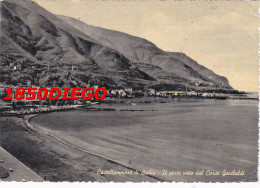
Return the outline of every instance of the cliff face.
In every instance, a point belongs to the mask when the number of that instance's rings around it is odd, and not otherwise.
[[[228,83],[227,79],[216,74],[196,62],[184,54],[171,52],[166,52],[160,49],[150,42],[146,40],[119,32],[91,26],[72,18],[54,15],[40,7],[35,3],[28,0],[19,1],[7,0],[1,2],[1,15],[0,60],[1,64],[0,77],[0,82],[14,85],[25,84],[27,80],[31,80],[33,84],[43,86],[56,86],[63,87],[67,86],[76,87],[74,86],[84,87],[89,83],[102,85],[108,87],[125,87],[142,88],[145,86],[155,87],[159,89],[182,89],[187,85],[195,90],[224,90],[231,91],[233,90]]]

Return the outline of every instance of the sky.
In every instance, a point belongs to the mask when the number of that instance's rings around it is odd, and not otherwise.
[[[218,74],[227,77],[230,83],[233,88],[242,91],[258,91],[258,46],[259,42],[258,37],[258,1],[238,0],[172,0],[34,0],[38,4],[54,14],[64,15],[76,18],[88,24],[114,30],[123,32],[146,39],[152,42],[164,51],[183,52],[201,64]]]

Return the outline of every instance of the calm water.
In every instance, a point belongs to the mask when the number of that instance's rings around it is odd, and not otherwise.
[[[235,170],[243,170],[247,172],[244,177],[218,177],[218,181],[225,181],[246,180],[250,177],[254,179],[256,176],[258,153],[258,101],[207,100],[195,101],[193,100],[185,101],[168,100],[168,103],[134,104],[107,104],[97,105],[98,108],[132,109],[145,110],[132,112],[124,111],[89,111],[79,110],[63,112],[57,112],[38,115],[31,120],[32,124],[61,138],[78,147],[109,158],[131,167],[141,170],[147,170],[151,169],[158,172],[156,176],[160,177],[166,180],[175,181],[181,180],[190,181],[198,180],[203,181],[215,181],[216,177],[209,176],[205,177],[193,177],[163,176],[160,174],[163,169],[170,171],[177,170],[183,171],[188,170]]]

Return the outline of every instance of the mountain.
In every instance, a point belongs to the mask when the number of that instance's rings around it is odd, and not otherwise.
[[[106,29],[89,25],[84,23],[79,20],[70,17],[62,16],[58,16],[64,21],[100,42],[100,43],[116,50],[133,62],[150,64],[155,66],[159,66],[163,71],[174,74],[178,76],[186,78],[191,81],[198,82],[205,82],[205,86],[210,83],[221,86],[231,87],[225,77],[220,76],[216,74],[212,71],[199,64],[195,61],[182,53],[170,52],[166,52],[160,49],[155,45],[147,40],[120,32]]]
[[[155,45],[147,40],[119,32],[88,25],[78,20],[68,17],[55,15],[45,10],[34,2],[27,0],[18,1],[10,0],[0,1],[1,5],[0,56],[1,67],[0,72],[0,82],[7,84],[18,85],[26,84],[27,80],[31,80],[34,85],[45,86],[74,87],[84,87],[88,84],[96,84],[104,86],[108,88],[129,87],[137,88],[141,89],[147,86],[162,90],[172,89],[181,90],[185,89],[186,85],[193,90],[233,92],[234,90],[229,84],[227,79],[202,66],[184,54],[175,52],[166,52],[160,49]],[[15,65],[18,70],[13,70]]]

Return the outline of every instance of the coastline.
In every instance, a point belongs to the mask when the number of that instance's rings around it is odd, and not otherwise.
[[[97,175],[97,169],[115,169],[119,171],[126,171],[130,169],[128,168],[109,160],[80,151],[74,148],[72,148],[47,135],[28,126],[27,121],[38,114],[34,114],[21,117],[0,117],[0,146],[1,146],[16,158],[27,166],[46,181],[82,181],[89,182],[87,181],[111,182],[109,181],[118,182],[123,182],[127,181],[136,182],[155,182],[159,180],[146,176],[129,176],[119,175],[115,176],[105,175]],[[16,140],[11,138],[16,137]]]
[[[98,113],[94,112],[75,111],[69,112],[56,112],[52,114],[41,115],[37,118],[31,120],[32,125],[52,134],[60,139],[81,149],[90,151],[106,157],[111,158],[124,164],[129,163],[133,167],[139,169],[145,169],[150,168],[158,172],[161,168],[182,170],[185,169],[212,169],[220,171],[224,169],[237,170],[241,168],[246,171],[246,175],[242,177],[226,177],[220,178],[212,176],[204,176],[198,177],[202,182],[225,181],[255,181],[256,173],[254,170],[256,165],[254,155],[256,151],[255,133],[256,127],[254,122],[250,123],[249,127],[237,120],[236,116],[238,107],[241,107],[241,116],[246,116],[247,118],[254,119],[255,115],[248,116],[249,112],[255,109],[255,101],[252,106],[247,104],[247,111],[243,106],[244,102],[238,101],[230,104],[228,101],[215,102],[209,100],[206,104],[203,100],[199,103],[190,103],[190,102],[170,104],[162,104],[158,103],[156,108],[154,105],[146,105],[142,106],[143,112],[102,112]],[[105,106],[114,107],[119,111],[124,108],[140,109],[139,105],[132,106],[131,104],[124,105],[118,104],[112,105],[108,104],[97,107],[101,108]],[[174,177],[169,177],[167,181],[196,181],[194,177],[190,176],[178,176]],[[213,122],[209,119],[212,112],[216,114],[218,120],[221,116],[224,120]],[[163,152],[169,157],[162,159],[163,155],[159,154],[161,145],[165,146]],[[130,120],[134,116],[141,117],[141,114],[146,115],[140,120]],[[149,107],[162,109],[158,112],[151,112]],[[197,114],[201,114],[202,109],[206,118],[201,119]],[[165,114],[173,114],[166,119],[163,118]],[[174,118],[174,127],[170,122]],[[136,130],[140,130],[140,134],[136,134]],[[174,129],[174,134],[170,134],[172,129]],[[178,156],[185,156],[182,160]],[[88,122],[84,127],[82,123]],[[168,177],[158,176],[163,179]],[[148,159],[145,162],[143,156]],[[191,109],[187,111],[187,106]],[[158,128],[158,124],[163,125]],[[198,136],[193,134],[198,132]],[[110,121],[109,125],[105,123]],[[185,150],[181,148],[190,148]],[[235,129],[240,126],[239,130]],[[159,112],[159,116],[155,115]],[[66,122],[70,122],[67,126]],[[225,152],[229,149],[229,153]]]
[[[134,169],[110,159],[102,156],[102,151],[100,156],[97,155],[98,151],[92,151],[92,153],[77,145],[69,144],[70,143],[75,143],[70,140],[55,134],[54,132],[43,129],[37,126],[39,124],[30,123],[30,119],[38,115],[39,114],[32,114],[16,117],[0,117],[0,146],[4,145],[9,152],[39,175],[46,181],[92,181],[107,182],[111,181],[118,182],[124,182],[128,181],[135,182],[141,182],[150,181],[148,182],[162,181],[161,179],[150,176],[130,176],[123,174],[114,176],[110,174],[98,174],[98,170],[113,170],[116,172],[125,172]],[[254,172],[250,170],[251,175],[247,174],[247,177],[241,178],[240,181],[255,181],[255,170]],[[139,109],[138,105],[132,105],[130,102],[123,106],[129,108]],[[211,145],[218,149],[229,146],[221,142],[221,144]],[[103,105],[98,105],[95,111],[104,111]],[[203,179],[203,181],[215,181],[215,177],[210,177],[210,179]],[[44,121],[40,115],[38,123]],[[121,111],[122,109],[116,105],[118,108],[114,111]],[[110,112],[113,105],[104,105],[109,107]],[[194,132],[193,128],[190,127],[189,132]],[[89,130],[87,135],[91,137],[91,131]],[[181,143],[180,143],[175,147],[180,147]],[[235,181],[235,177],[231,179],[231,181]],[[196,105],[189,103],[189,106]],[[81,109],[81,111],[85,111],[87,109]],[[12,139],[12,137],[17,137],[17,139]],[[184,180],[175,180],[179,182]],[[56,121],[55,127],[58,125]],[[60,125],[63,126],[64,122]],[[53,114],[51,113],[46,116]]]

